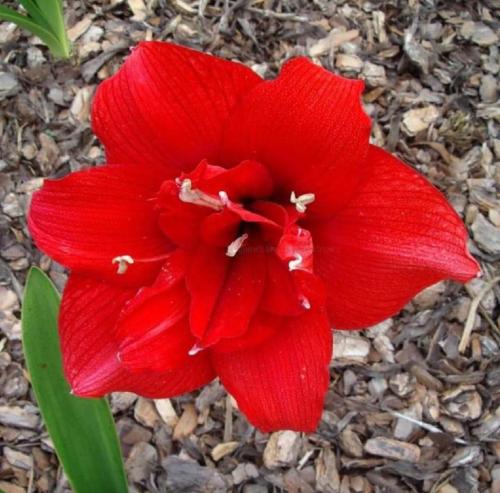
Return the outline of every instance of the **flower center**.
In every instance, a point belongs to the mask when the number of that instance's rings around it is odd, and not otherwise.
[[[305,217],[316,196],[312,193],[297,194],[295,190],[289,191],[289,201],[282,199],[287,196],[282,192],[276,193],[272,179],[264,166],[254,161],[245,161],[233,168],[227,169],[212,165],[203,160],[192,172],[164,182],[154,200],[160,227],[174,248],[193,253],[202,245],[220,252],[220,257],[234,259],[244,255],[248,261],[259,254],[274,260],[293,276],[298,272],[313,273],[313,248],[311,234],[298,224]],[[117,274],[124,275],[135,264],[153,262],[160,263],[165,261],[168,255],[145,258],[134,257],[130,252],[117,252],[117,256],[110,261],[117,266]],[[310,309],[311,303],[302,292],[296,302],[304,309]]]

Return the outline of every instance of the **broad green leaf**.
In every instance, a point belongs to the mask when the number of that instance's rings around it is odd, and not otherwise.
[[[59,303],[59,295],[51,282],[41,270],[33,267],[28,276],[22,310],[22,326],[24,353],[33,388],[43,419],[62,465],[75,493],[127,493],[127,486],[120,449],[112,416],[107,403],[104,399],[82,399],[71,395],[69,386],[63,374],[57,326]]]
[[[59,33],[55,33],[44,24],[36,22],[33,18],[22,14],[10,8],[0,5],[0,20],[3,20],[13,22],[20,27],[29,31],[33,34],[37,36],[47,45],[55,57],[68,58],[70,54],[70,46],[65,31],[63,32],[64,36],[60,39],[58,39]]]

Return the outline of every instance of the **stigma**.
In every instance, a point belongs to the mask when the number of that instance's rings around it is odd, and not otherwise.
[[[299,213],[305,213],[308,205],[309,205],[315,201],[315,193],[308,193],[297,196],[293,190],[290,197],[290,202],[295,205],[296,209]]]

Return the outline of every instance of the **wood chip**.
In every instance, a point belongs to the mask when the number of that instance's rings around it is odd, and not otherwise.
[[[240,444],[234,440],[230,442],[225,442],[218,444],[212,449],[211,454],[212,457],[216,462],[227,455],[233,453]]]
[[[175,427],[179,420],[179,418],[174,408],[170,399],[158,399],[154,400],[154,404],[158,413],[165,424],[172,428]]]
[[[433,104],[422,108],[412,109],[404,113],[402,123],[402,128],[405,133],[410,136],[414,136],[419,133],[424,131],[439,118],[440,114],[438,109]]]
[[[402,460],[412,462],[418,462],[420,458],[420,449],[418,446],[397,440],[383,437],[377,437],[367,440],[364,447],[365,451],[373,455],[398,460]]]
[[[190,404],[187,404],[177,424],[174,429],[173,438],[176,440],[180,440],[191,435],[196,428],[198,416],[194,405]]]
[[[333,452],[328,448],[323,448],[315,462],[316,480],[316,491],[323,493],[340,493],[340,478],[336,463],[336,458]]]
[[[296,463],[301,444],[300,434],[293,431],[286,430],[273,433],[268,440],[263,456],[263,460],[266,467],[270,469],[274,469],[280,467],[291,466]]]

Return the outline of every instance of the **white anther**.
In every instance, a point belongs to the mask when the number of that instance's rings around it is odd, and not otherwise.
[[[188,351],[188,355],[190,356],[194,356],[195,355],[204,349],[204,348],[198,345],[198,343],[194,343],[196,344]]]
[[[112,264],[118,264],[117,273],[118,274],[124,274],[127,270],[129,265],[135,264],[134,263],[134,259],[129,255],[122,255],[116,257],[112,259]]]
[[[309,310],[311,307],[310,301],[305,297],[302,297],[300,301],[302,306],[307,310]]]
[[[186,178],[180,183],[179,190],[179,198],[182,202],[191,203],[197,205],[211,208],[218,211],[222,209],[225,205],[224,201],[208,194],[200,190],[194,189],[192,187],[192,181]],[[178,180],[175,181],[178,183]],[[227,193],[226,198],[227,200]]]
[[[116,358],[119,363],[123,362],[122,361],[122,358],[121,353],[119,350],[116,354]]]
[[[289,271],[292,271],[298,269],[302,263],[303,259],[301,255],[297,253],[293,256],[295,256],[295,259],[289,261],[288,265],[289,269]]]
[[[192,202],[197,199],[197,196],[195,192],[193,192],[192,187],[192,181],[189,179],[185,179],[180,182],[180,188],[179,197],[181,201],[186,202]],[[179,184],[179,178],[175,181]]]
[[[247,239],[249,235],[245,233],[237,238],[227,246],[226,255],[229,257],[234,257]]]
[[[314,202],[315,198],[315,193],[309,193],[303,194],[297,197],[294,191],[291,191],[290,202],[295,205],[296,209],[299,213],[305,213],[308,205]]]
[[[219,191],[219,197],[223,205],[226,206],[229,204],[229,199],[228,194],[224,191]]]

